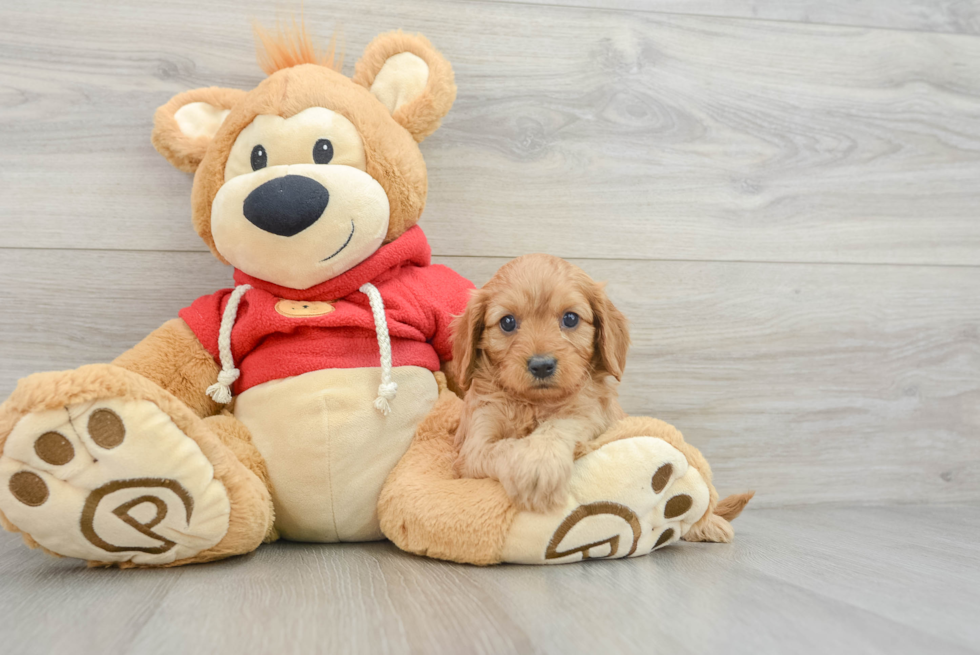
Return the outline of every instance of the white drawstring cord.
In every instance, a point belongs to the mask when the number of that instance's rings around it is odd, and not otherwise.
[[[219,355],[222,368],[218,375],[218,381],[207,388],[206,392],[216,403],[227,404],[232,400],[231,387],[240,376],[240,372],[235,366],[231,346],[231,334],[237,315],[238,306],[243,295],[252,288],[249,284],[236,286],[230,296],[222,317],[218,338]]]
[[[206,392],[216,403],[227,404],[232,400],[231,387],[240,375],[240,371],[235,368],[231,345],[231,333],[237,317],[237,312],[241,299],[252,287],[248,284],[237,286],[230,296],[222,316],[218,339],[219,356],[222,368],[218,375],[218,381],[207,388]],[[397,384],[392,379],[392,350],[382,296],[376,287],[368,282],[358,289],[367,296],[372,312],[380,351],[382,380],[373,406],[385,416],[391,413],[390,403],[397,395]]]
[[[376,287],[370,283],[366,283],[358,289],[368,297],[373,316],[380,353],[381,363],[381,383],[378,389],[378,395],[374,403],[375,408],[386,416],[390,414],[391,410],[389,402],[394,400],[397,392],[397,384],[392,379],[392,354],[391,345],[382,296]]]

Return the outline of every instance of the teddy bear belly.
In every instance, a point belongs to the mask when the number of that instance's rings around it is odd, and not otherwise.
[[[437,399],[438,385],[431,371],[419,366],[394,367],[393,380],[399,385],[389,416],[384,416],[373,406],[381,379],[380,368],[326,369],[258,385],[237,396],[234,414],[249,428],[255,445],[266,461],[272,485],[276,529],[284,539],[313,542],[366,541],[383,539],[377,513],[377,501],[385,479],[407,449],[418,425]]]

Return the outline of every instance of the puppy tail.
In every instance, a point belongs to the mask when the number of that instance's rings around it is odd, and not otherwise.
[[[738,517],[747,504],[753,497],[755,493],[753,490],[745,493],[731,495],[719,501],[715,507],[713,513],[728,521],[731,521]]]

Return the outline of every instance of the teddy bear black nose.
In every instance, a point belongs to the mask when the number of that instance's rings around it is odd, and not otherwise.
[[[245,218],[260,229],[280,236],[291,237],[311,226],[319,219],[329,202],[329,191],[316,180],[300,175],[287,175],[264,182],[248,194],[244,202],[243,211]]]
[[[555,371],[557,363],[556,358],[549,356],[535,355],[528,359],[527,368],[536,379],[544,379],[553,375]]]

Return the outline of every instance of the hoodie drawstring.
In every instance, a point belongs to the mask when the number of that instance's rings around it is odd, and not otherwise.
[[[381,365],[381,383],[378,389],[378,395],[373,405],[376,409],[386,416],[391,413],[390,402],[396,397],[397,385],[392,379],[392,354],[390,338],[385,313],[383,300],[379,291],[373,284],[365,283],[358,289],[368,297],[373,316],[380,353]]]
[[[206,391],[207,395],[220,404],[228,404],[232,399],[231,387],[240,375],[239,369],[235,368],[231,344],[231,335],[237,316],[238,308],[243,295],[253,287],[245,284],[235,287],[223,312],[218,337],[219,356],[222,367],[216,383],[209,386]],[[374,402],[374,407],[385,416],[391,413],[390,403],[396,397],[398,385],[392,379],[392,351],[383,300],[379,291],[373,284],[365,283],[358,289],[367,296],[372,312],[380,352],[381,366],[381,383],[378,389],[378,395]]]
[[[222,368],[218,375],[218,381],[207,388],[206,394],[219,404],[228,404],[232,399],[231,387],[240,375],[240,371],[235,368],[231,346],[231,334],[237,315],[238,306],[243,295],[252,288],[249,284],[236,286],[229,298],[228,302],[222,316],[218,338],[219,355]]]

